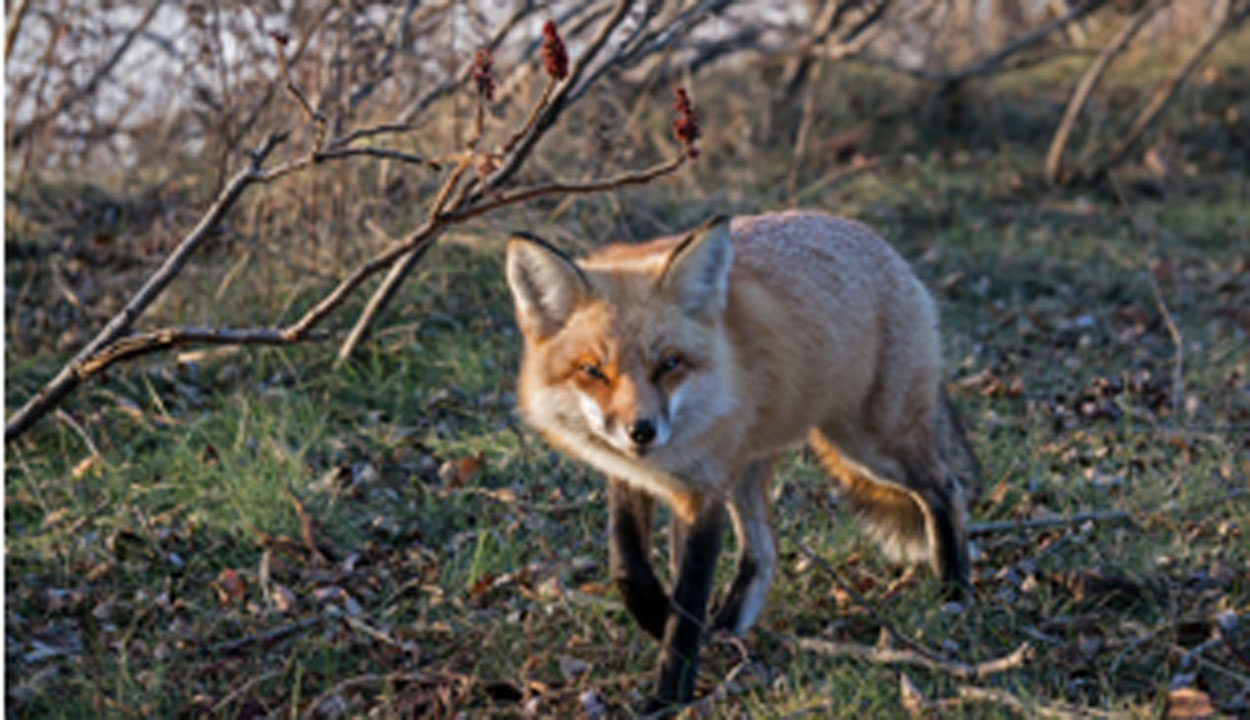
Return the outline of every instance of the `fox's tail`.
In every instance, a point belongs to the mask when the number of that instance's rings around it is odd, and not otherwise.
[[[900,476],[889,478],[878,476],[851,458],[843,456],[827,436],[816,430],[809,435],[809,442],[827,471],[838,480],[847,509],[860,520],[867,534],[876,540],[888,556],[899,562],[920,562],[928,560],[943,578],[966,583],[968,572],[967,538],[965,529],[967,506],[980,492],[980,466],[967,440],[960,419],[943,388],[931,421],[940,467],[923,467],[904,454],[895,458]]]

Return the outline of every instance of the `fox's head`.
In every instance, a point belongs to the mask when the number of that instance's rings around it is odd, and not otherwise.
[[[577,441],[597,443],[629,457],[657,456],[702,432],[733,408],[728,343],[722,323],[733,256],[727,220],[717,217],[681,240],[608,252],[576,262],[543,241],[528,235],[514,235],[507,248],[506,273],[525,346],[519,389],[522,413],[539,428]]]

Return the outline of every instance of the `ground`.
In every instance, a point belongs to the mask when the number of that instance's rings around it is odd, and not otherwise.
[[[629,619],[606,577],[604,480],[554,452],[514,416],[518,342],[500,265],[506,229],[523,225],[576,253],[612,237],[635,239],[692,226],[714,212],[751,213],[795,204],[851,216],[878,228],[901,251],[935,295],[942,315],[951,390],[985,470],[975,506],[974,603],[944,605],[927,569],[903,573],[858,534],[811,457],[797,449],[782,464],[772,492],[782,560],[763,618],[741,645],[719,637],[705,645],[698,693],[720,692],[710,712],[728,717],[887,716],[958,694],[961,684],[1009,691],[1032,717],[1040,707],[1154,717],[1186,698],[1232,716],[1250,712],[1250,384],[1250,192],[1247,180],[1247,69],[1225,58],[1183,94],[1161,143],[1171,163],[1162,174],[1136,162],[1100,184],[1056,190],[1041,185],[1037,167],[1073,73],[966,98],[962,109],[935,109],[915,91],[869,90],[880,76],[845,79],[832,93],[794,183],[788,183],[791,146],[760,122],[748,93],[708,83],[697,93],[709,134],[701,160],[671,179],[611,196],[539,205],[447,235],[421,264],[356,360],[335,370],[333,342],[283,349],[192,349],[139,360],[79,389],[66,408],[5,449],[5,680],[9,708],[30,716],[311,714],[625,715],[650,681],[657,645]],[[163,222],[139,201],[121,205],[123,220],[99,220],[97,210],[125,194],[36,181],[6,210],[6,400],[10,413],[106,318],[160,255],[162,247],[125,246],[128,229]],[[262,244],[232,241],[203,256],[151,322],[261,325],[296,314],[359,256],[368,233],[326,212]],[[811,638],[875,645],[888,628],[952,660],[981,663],[1030,644],[1023,663],[983,678],[818,653]],[[963,704],[948,714],[1014,716],[1001,701]],[[194,183],[174,212],[165,238],[189,228]],[[379,221],[398,232],[413,216],[373,199]],[[835,142],[854,117],[873,118],[869,128]],[[300,190],[331,192],[330,180],[301,180]],[[656,529],[657,565],[665,568],[663,524]],[[846,173],[855,155],[876,167]],[[51,218],[79,218],[67,234]]]

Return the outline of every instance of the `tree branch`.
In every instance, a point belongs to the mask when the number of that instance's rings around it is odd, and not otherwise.
[[[450,211],[454,212],[465,205],[479,204],[486,193],[499,188],[510,179],[546,132],[555,122],[564,108],[571,89],[575,87],[588,65],[596,56],[608,38],[625,17],[632,0],[617,0],[612,12],[603,22],[583,53],[570,69],[569,75],[550,93],[544,92],[542,109],[519,140],[508,141],[515,146],[504,157],[500,166],[485,179],[473,195],[462,194],[452,202]],[[407,259],[392,271],[378,288],[359,317],[338,353],[339,364],[351,355],[366,335],[374,317],[387,305],[415,263],[417,258]]]
[[[1141,29],[1160,8],[1162,4],[1161,0],[1151,0],[1129,19],[1117,34],[1090,64],[1077,85],[1049,147],[1045,162],[1044,175],[1047,182],[1052,185],[1060,182],[1062,154],[1075,121],[1095,88],[1115,57],[1122,52]]]
[[[33,397],[5,422],[5,443],[20,435],[49,410],[59,404],[62,399],[78,385],[80,378],[75,369],[76,365],[126,334],[137,319],[179,273],[195,251],[212,235],[217,225],[243,194],[247,187],[262,178],[261,164],[275,148],[287,138],[286,132],[271,133],[253,154],[249,165],[233,176],[195,227],[184,237],[158,270],[154,272],[118,314],[50,381]]]
[[[849,657],[876,664],[889,665],[909,665],[944,673],[960,679],[980,679],[1021,667],[1035,655],[1031,646],[1027,641],[1005,656],[978,663],[967,663],[960,661],[934,659],[909,649],[885,648],[847,642],[836,642],[820,638],[804,637],[794,637],[800,649],[831,657]]]
[[[153,0],[141,17],[130,29],[104,63],[103,62],[83,85],[60,96],[48,110],[38,115],[16,130],[13,134],[12,145],[17,146],[24,139],[33,134],[70,107],[93,93],[99,85],[110,73],[130,48],[135,40],[150,23],[165,0]],[[16,32],[16,24],[10,27],[10,33]],[[6,58],[11,45],[6,45]]]
[[[1231,0],[1223,0],[1207,33],[1190,54],[1164,83],[1158,87],[1148,103],[1144,106],[1127,131],[1119,136],[1119,141],[1102,161],[1083,171],[1079,176],[1086,181],[1093,181],[1103,177],[1108,170],[1120,164],[1139,142],[1143,134],[1170,102],[1196,66],[1226,35],[1242,23],[1250,14],[1250,7],[1233,10]]]

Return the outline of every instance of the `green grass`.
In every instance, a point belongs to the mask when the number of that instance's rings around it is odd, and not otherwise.
[[[554,453],[513,415],[518,342],[501,273],[502,223],[476,225],[432,250],[357,359],[335,371],[330,346],[240,350],[180,364],[168,356],[143,360],[79,389],[65,408],[103,455],[95,466],[80,465],[91,452],[75,429],[51,416],[6,451],[6,694],[18,713],[50,717],[299,714],[328,692],[354,713],[517,715],[528,702],[541,715],[572,716],[590,692],[615,715],[628,713],[650,680],[656,645],[631,622],[606,578],[604,486],[597,474]],[[977,537],[976,604],[947,613],[925,569],[893,590],[899,575],[838,508],[813,460],[797,450],[781,466],[773,490],[782,561],[765,614],[746,642],[756,661],[714,710],[722,716],[900,716],[899,668],[822,656],[797,648],[796,635],[875,644],[882,625],[803,553],[807,547],[848,580],[897,631],[969,662],[999,657],[1029,640],[1037,653],[1025,666],[972,683],[1009,690],[1024,700],[1154,716],[1162,712],[1169,684],[1181,672],[1229,713],[1245,712],[1245,659],[1215,645],[1191,668],[1179,656],[1209,638],[1219,612],[1242,616],[1232,640],[1245,648],[1250,594],[1250,505],[1245,496],[1250,429],[1246,178],[1224,169],[1183,181],[1161,203],[1128,191],[1136,233],[1111,192],[1004,188],[1006,174],[1037,167],[1038,147],[1013,136],[992,154],[933,152],[900,159],[926,141],[922,118],[890,148],[882,169],[812,193],[803,204],[859,217],[885,232],[933,290],[943,314],[952,379],[993,376],[954,390],[985,468],[985,489],[971,519],[983,522],[1109,509],[1130,510],[1131,519]],[[608,226],[619,236],[685,227],[716,210],[751,211],[780,205],[788,147],[764,147],[751,170],[730,167],[713,140],[692,173],[617,198],[581,200],[556,220],[530,208],[508,217],[570,246],[595,246]],[[164,322],[266,323],[306,307],[323,286],[288,269],[246,263],[219,304],[206,303],[247,248],[235,246],[207,258],[157,315]],[[73,348],[43,337],[9,334],[6,346],[8,407],[14,408]],[[1151,257],[1168,264],[1158,275],[1161,297],[1184,335],[1184,408],[1169,405],[1175,348],[1146,275]],[[699,692],[711,691],[740,661],[737,648],[722,640],[707,643]],[[963,681],[921,668],[903,670],[929,700],[953,696]],[[1132,592],[1072,583],[1070,572],[1130,580]],[[947,711],[952,716],[1012,717],[1002,706],[978,704]],[[480,459],[467,478],[439,472],[444,463]],[[1122,381],[1125,391],[1098,398],[1097,378]],[[664,524],[656,523],[657,564],[666,575]],[[244,597],[231,600],[223,570],[242,578]],[[316,550],[306,545],[294,497],[307,513]],[[848,110],[835,108],[825,120],[831,132]],[[569,657],[589,666],[566,675]]]

